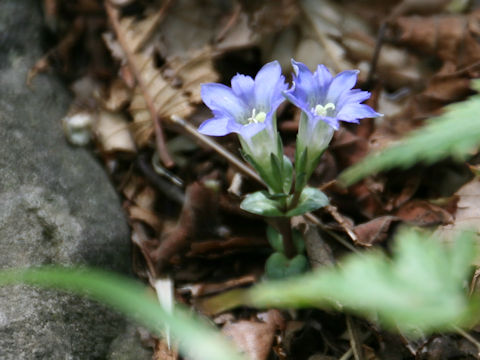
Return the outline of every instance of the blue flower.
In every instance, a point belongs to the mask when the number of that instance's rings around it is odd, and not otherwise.
[[[278,106],[284,101],[283,92],[288,87],[281,73],[281,68],[277,60],[264,65],[253,80],[250,76],[238,74],[231,79],[231,88],[222,84],[214,83],[202,84],[201,89],[202,100],[212,110],[214,117],[203,122],[199,128],[199,132],[213,136],[221,136],[231,133],[238,133],[243,139],[250,138],[267,127],[273,127],[272,119]]]
[[[293,84],[292,88],[284,92],[285,96],[295,105],[301,109],[308,117],[309,121],[309,126],[312,130],[320,120],[328,124],[336,130],[339,128],[339,121],[358,123],[359,119],[382,116],[382,115],[376,112],[369,106],[360,103],[370,98],[371,93],[353,88],[357,80],[358,70],[350,70],[344,71],[333,77],[328,69],[323,65],[318,65],[317,70],[312,74],[308,67],[302,63],[292,60],[294,71]]]
[[[300,187],[304,185],[317,165],[323,152],[327,147],[333,136],[334,130],[339,129],[339,121],[358,123],[361,118],[382,116],[367,105],[360,103],[370,98],[370,92],[352,89],[356,82],[358,71],[354,70],[343,71],[334,77],[324,65],[318,65],[317,70],[313,73],[302,63],[291,60],[294,69],[293,84],[292,88],[284,92],[285,97],[291,102],[302,110],[297,137],[296,152],[296,162],[297,182]]]
[[[283,152],[277,130],[275,113],[278,107],[285,99],[283,93],[288,87],[281,72],[281,67],[277,60],[264,65],[257,74],[255,79],[249,76],[238,74],[231,79],[231,88],[222,84],[214,83],[202,84],[201,91],[202,100],[210,109],[214,116],[201,124],[198,131],[203,134],[213,136],[221,136],[231,133],[238,133],[245,156],[270,187],[276,191],[280,191],[282,181],[275,175],[271,158],[272,153],[281,163],[283,158]],[[279,166],[283,170],[283,164]]]

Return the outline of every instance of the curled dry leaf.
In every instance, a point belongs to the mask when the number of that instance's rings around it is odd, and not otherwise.
[[[129,124],[125,116],[121,113],[116,113],[105,111],[101,111],[98,115],[97,121],[95,124],[95,132],[102,148],[106,152],[120,151],[132,153],[136,152],[136,148],[129,130]]]
[[[187,186],[185,200],[177,225],[170,231],[163,234],[160,245],[157,249],[150,254],[153,263],[155,263],[159,274],[167,267],[174,256],[183,256],[192,242],[206,232],[215,220],[218,206],[217,193],[210,188],[199,182],[195,182]]]
[[[365,223],[355,226],[354,231],[357,235],[357,244],[368,247],[378,243],[382,242],[387,239],[390,227],[395,222],[401,220],[397,217],[393,216],[381,216]]]
[[[284,318],[278,310],[269,310],[268,312],[259,314],[257,315],[257,319],[247,320],[243,320],[233,323],[227,323],[222,329],[222,333],[233,340],[233,341],[242,352],[246,353],[250,360],[265,360],[268,358],[273,342],[276,330],[284,326]]]
[[[130,100],[131,96],[131,92],[129,88],[128,88],[123,80],[118,78],[113,81],[110,87],[109,95],[107,99],[103,100],[103,105],[105,109],[113,112],[120,111]]]
[[[211,48],[205,48],[174,57],[170,57],[161,69],[155,63],[154,48],[150,40],[163,16],[160,10],[142,20],[137,20],[133,17],[126,17],[118,19],[117,36],[122,37],[122,41],[117,42],[108,37],[107,45],[118,56],[128,60],[130,68],[132,68],[138,84],[134,89],[129,109],[134,121],[132,128],[136,144],[141,147],[147,144],[155,130],[151,115],[152,110],[161,119],[168,121],[173,114],[182,117],[188,116],[193,110],[191,104],[200,102],[200,84],[206,82],[212,82],[217,80],[218,76],[213,68]],[[116,12],[111,16],[119,16]],[[119,50],[117,44],[121,45]]]
[[[292,217],[292,225],[302,233],[305,243],[305,247],[308,258],[313,269],[324,266],[330,266],[336,263],[335,261],[332,250],[319,233],[317,227],[307,222],[303,216]]]
[[[480,60],[480,45],[477,40],[479,33],[479,28],[478,23],[480,16],[480,10],[476,10],[468,15],[437,15],[429,17],[412,16],[408,17],[399,17],[393,25],[395,31],[399,42],[419,49],[424,52],[437,55],[441,60],[454,62],[459,67],[475,63]]]
[[[425,200],[413,200],[406,203],[397,211],[395,215],[405,222],[420,226],[428,226],[442,224],[449,224],[453,222],[453,216],[446,210]]]

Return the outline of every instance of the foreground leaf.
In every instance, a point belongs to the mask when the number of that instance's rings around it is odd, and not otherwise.
[[[432,163],[447,157],[464,158],[480,143],[480,99],[480,94],[476,94],[465,101],[449,105],[445,114],[432,119],[427,125],[415,131],[405,139],[399,143],[381,151],[368,156],[358,163],[349,168],[340,175],[340,181],[347,185],[352,184],[369,175],[397,167],[408,167],[419,162]],[[471,85],[475,90],[480,91],[480,80],[474,80]]]
[[[453,325],[460,326],[472,325],[480,314],[480,302],[476,299],[469,299],[464,288],[475,254],[473,241],[469,233],[459,237],[450,250],[435,239],[427,238],[421,234],[413,231],[404,231],[397,238],[393,259],[388,258],[382,253],[373,251],[362,255],[351,255],[337,268],[319,271],[287,280],[265,283],[248,290],[223,294],[205,303],[204,307],[208,313],[215,313],[217,308],[222,311],[239,304],[260,307],[280,307],[291,308],[308,307],[331,308],[352,312],[380,322],[388,328],[413,335],[418,330],[426,333],[445,330],[452,330]]]
[[[371,252],[365,255],[353,255],[344,262],[340,269],[322,271],[289,281],[260,285],[252,290],[249,297],[252,304],[259,306],[301,307],[305,306],[340,307],[371,318],[377,318],[389,328],[399,328],[402,332],[411,333],[414,329],[427,332],[451,329],[452,325],[463,325],[479,312],[472,313],[472,308],[478,304],[469,300],[463,287],[475,255],[473,242],[469,235],[462,235],[450,251],[433,239],[427,239],[417,232],[409,231],[400,234],[397,240],[393,260],[389,259],[379,252]]]
[[[226,359],[239,360],[244,359],[232,349],[219,333],[205,323],[195,319],[187,311],[178,308],[170,313],[165,311],[153,297],[147,295],[147,288],[130,279],[104,271],[87,269],[41,268],[40,269],[10,270],[0,270],[0,286],[25,283],[24,284],[60,289],[83,295],[106,304],[132,318],[161,336],[163,328],[167,325],[174,339],[179,342],[180,349],[188,358],[206,360],[222,360]]]

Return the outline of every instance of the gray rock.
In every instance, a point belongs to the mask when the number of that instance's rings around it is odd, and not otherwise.
[[[144,347],[141,342],[140,334],[137,330],[137,327],[133,325],[126,326],[125,332],[117,337],[111,344],[110,348],[110,352],[107,357],[107,360],[151,360],[153,356],[153,351]],[[147,330],[142,330],[145,332]]]
[[[66,90],[58,80],[48,75],[40,75],[33,81],[33,91],[26,87],[25,82],[28,71],[42,54],[41,43],[42,18],[38,2],[33,0],[0,0],[0,268],[33,266],[49,264],[76,265],[91,265],[126,273],[130,265],[128,228],[117,196],[100,164],[84,149],[74,149],[67,144],[61,129],[60,120],[67,110],[70,100]],[[124,332],[124,321],[122,317],[93,302],[74,296],[22,286],[0,288],[0,359],[103,359],[107,357],[111,341]]]

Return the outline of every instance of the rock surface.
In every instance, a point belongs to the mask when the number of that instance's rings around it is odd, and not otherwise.
[[[42,54],[41,43],[42,17],[39,2],[32,0],[1,0],[0,5],[0,258],[0,268],[33,266],[49,264],[78,265],[90,265],[127,273],[130,266],[128,228],[117,196],[102,168],[86,150],[73,148],[68,145],[61,130],[60,120],[66,111],[70,100],[65,88],[52,75],[40,75],[33,81],[33,91],[26,87],[25,82],[28,71]],[[0,359],[106,359],[112,339],[123,334],[125,322],[122,317],[97,304],[79,297],[22,286],[0,288]]]

